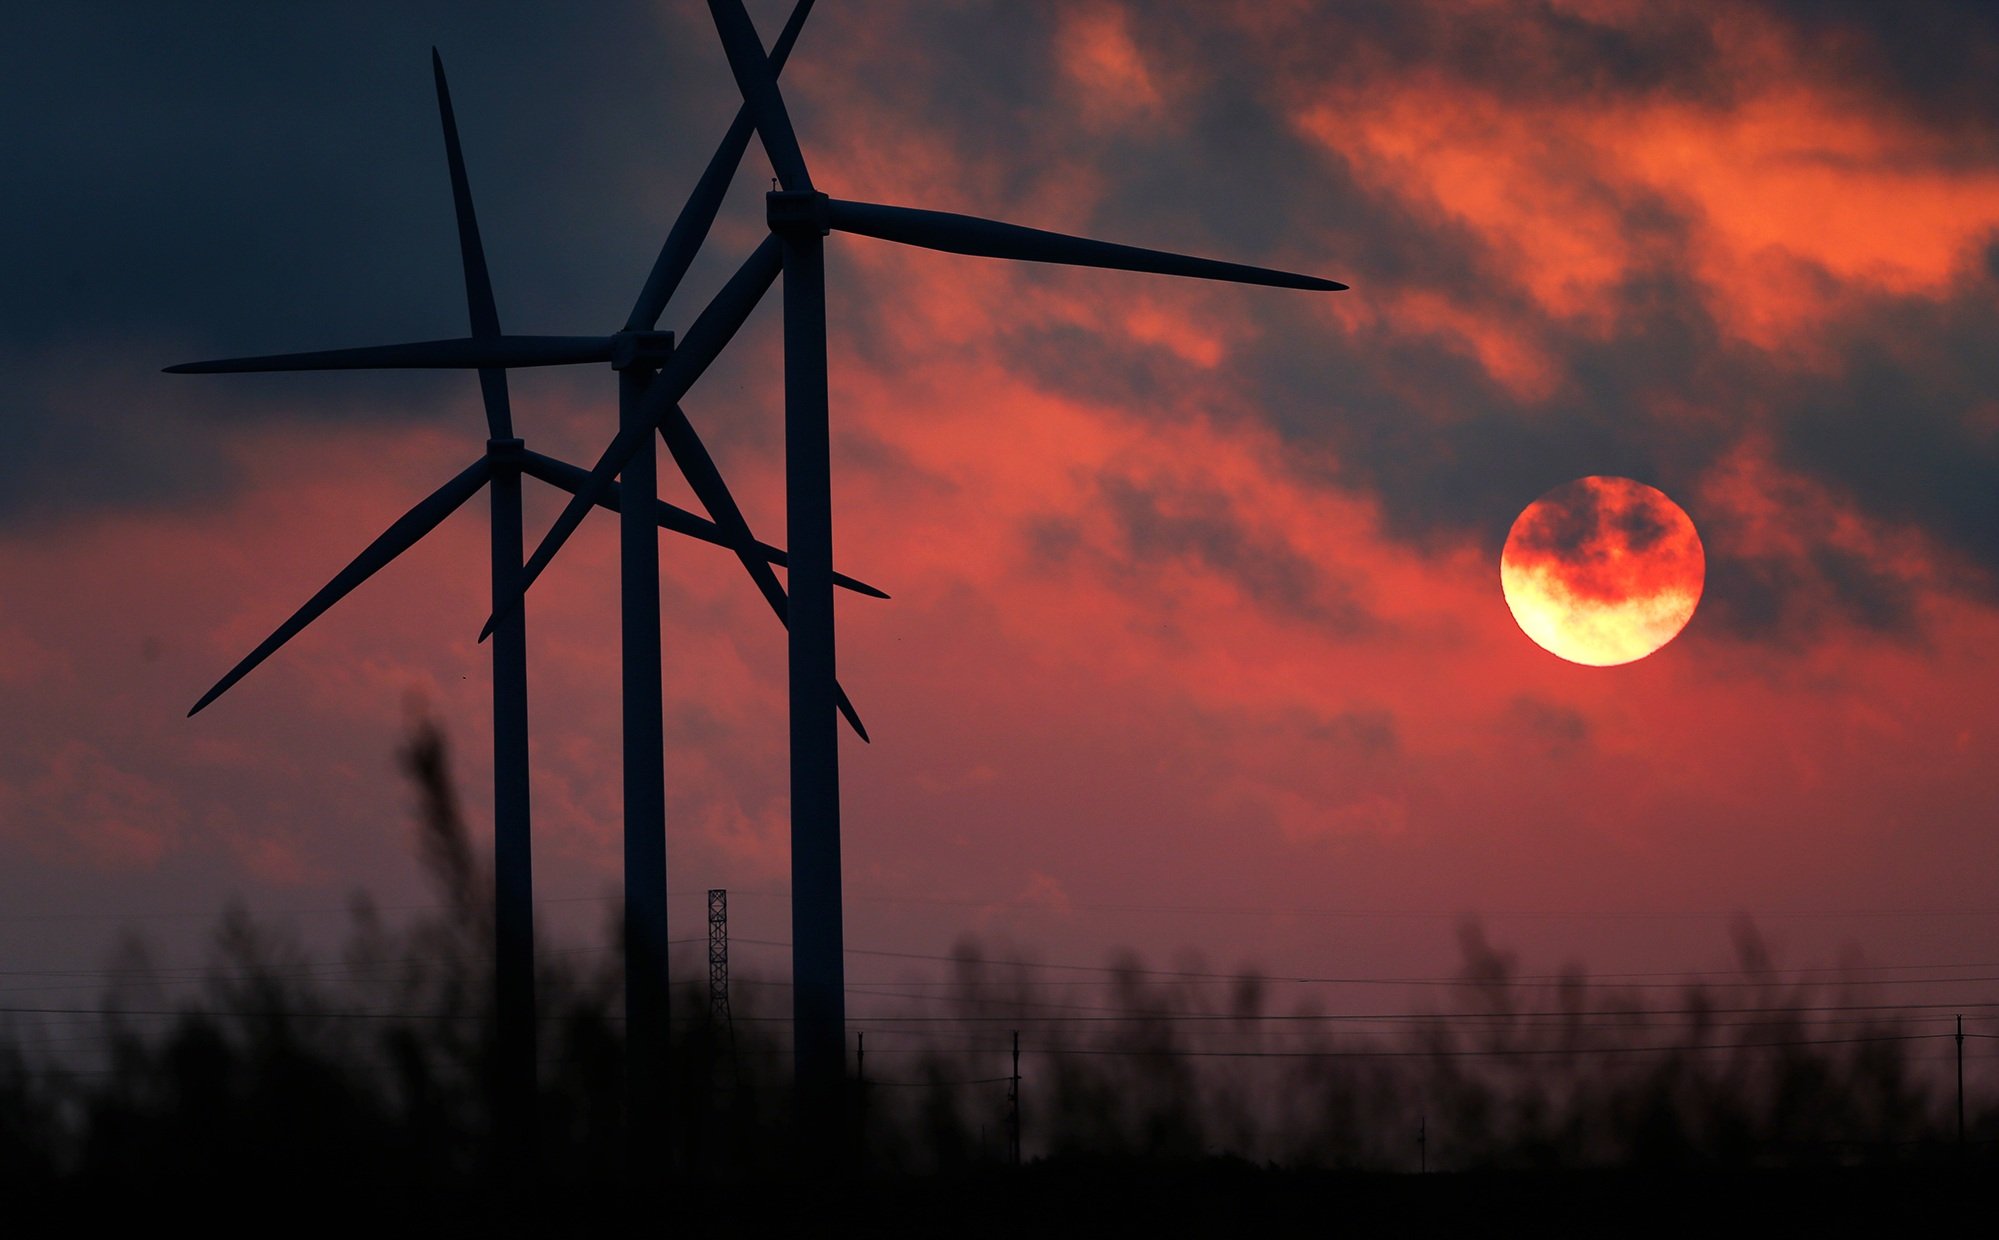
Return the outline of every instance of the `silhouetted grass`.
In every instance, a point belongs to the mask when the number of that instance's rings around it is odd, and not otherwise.
[[[1868,1002],[1841,987],[1781,983],[1752,928],[1738,928],[1739,981],[1724,992],[1694,982],[1663,993],[1596,983],[1579,972],[1546,983],[1527,978],[1472,925],[1464,928],[1457,1003],[1381,1021],[1354,1023],[1304,1004],[1278,1009],[1272,986],[1253,975],[1227,979],[1192,960],[1160,976],[1127,958],[1093,1004],[1053,992],[1020,966],[988,964],[968,945],[955,962],[957,986],[935,1003],[943,1023],[955,1014],[986,1050],[927,1055],[915,1071],[935,1081],[987,1078],[1006,1071],[1004,1036],[1018,1029],[1024,1053],[1023,1122],[1029,1156],[1181,1160],[1224,1154],[1282,1166],[1357,1169],[1751,1168],[1894,1162],[1955,1156],[1955,1113],[1945,1071],[1918,1071],[1910,1049],[1949,1050],[1933,1026],[1923,1035],[1893,1014],[1851,1010]],[[1001,1117],[991,1085],[939,1090],[877,1113],[870,1151],[893,1166],[951,1167],[977,1160],[967,1132]],[[1967,1120],[1974,1151],[1999,1134],[1999,1112],[1974,1097]],[[1216,979],[1216,985],[1188,985],[1187,973]],[[1393,1027],[1353,1033],[1358,1023]]]
[[[543,952],[538,963],[540,1030],[539,1164],[533,1177],[503,1173],[494,1158],[490,874],[458,811],[441,734],[421,725],[401,755],[418,797],[416,849],[437,898],[435,910],[397,927],[357,896],[339,961],[313,960],[288,931],[231,910],[219,921],[210,965],[192,993],[161,977],[137,939],[123,946],[96,1020],[95,1056],[38,1044],[33,1028],[0,1027],[0,1194],[67,1205],[219,1199],[328,1218],[392,1198],[411,1204],[401,1223],[522,1222],[525,1203],[635,1202],[663,1183],[711,1185],[701,1200],[755,1201],[747,1186],[837,1170],[851,1183],[986,1183],[1005,1164],[1010,1038],[1020,1035],[1022,1145],[1038,1191],[1076,1195],[1075,1174],[1111,1183],[1153,1166],[1234,1184],[1282,1168],[1350,1173],[1469,1172],[1719,1172],[1936,1163],[1961,1157],[1942,1073],[1917,1071],[1908,1027],[1885,1016],[1839,1012],[1841,989],[1782,983],[1752,929],[1737,936],[1743,984],[1653,992],[1570,976],[1537,982],[1468,925],[1455,1003],[1361,1026],[1303,1003],[1280,1007],[1267,980],[1212,972],[1191,958],[1159,973],[1126,956],[1089,987],[962,946],[941,991],[854,1019],[870,1040],[866,1079],[855,1083],[855,1140],[835,1157],[800,1160],[791,1146],[784,1013],[757,1007],[761,987],[738,989],[732,1042],[707,1026],[705,984],[677,993],[670,1166],[632,1169],[622,1165],[622,1005],[614,911],[602,952]],[[1986,1162],[1999,1113],[1979,1098],[1971,1113],[1972,1155]]]

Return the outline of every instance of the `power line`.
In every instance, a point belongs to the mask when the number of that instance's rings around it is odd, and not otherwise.
[[[867,1083],[871,1089],[876,1086],[895,1088],[933,1088],[989,1084],[1012,1081],[1011,1077],[1002,1076],[964,1080],[936,1081],[894,1081],[869,1078]]]
[[[0,914],[0,924],[16,922],[80,921],[137,922],[212,918],[217,915],[213,907],[200,910],[110,911],[76,911]],[[296,916],[348,915],[364,910],[371,913],[394,912],[449,912],[454,906],[448,903],[431,902],[398,905],[350,904],[337,907],[299,906],[257,910],[243,909],[243,914],[254,920]],[[577,903],[606,903],[619,897],[599,895],[595,896],[565,896],[536,898],[533,902],[536,907]]]
[[[1274,905],[1209,905],[1068,901],[1016,901],[849,892],[847,898],[855,902],[963,908],[1002,908],[1020,911],[1149,913],[1181,915],[1319,917],[1338,919],[1472,921],[1523,920],[1805,920],[1999,917],[1999,908],[1966,907],[1944,908],[1749,909],[1409,909]],[[0,923],[75,920],[126,921],[171,920],[214,916],[214,909],[187,910],[21,913],[0,914]],[[254,917],[352,914],[354,905],[335,907],[294,907],[250,913]],[[620,896],[603,894],[536,898],[535,906],[614,902]],[[441,903],[369,906],[374,912],[443,911],[451,906]],[[790,892],[731,888],[737,896],[788,900]],[[703,894],[702,889],[675,889],[669,894],[685,897]]]
[[[1047,1046],[1030,1048],[1034,1053],[1055,1056],[1115,1056],[1141,1058],[1220,1058],[1247,1059],[1536,1057],[1590,1054],[1663,1053],[1704,1052],[1875,1043],[1899,1043],[1950,1037],[1942,1033],[1822,1039],[1777,1040],[1758,1042],[1675,1045],[1612,1045],[1551,1048],[1335,1049],[1286,1051],[1210,1050],[1187,1048],[1110,1048]]]
[[[1758,910],[1739,908],[1713,909],[1399,909],[1282,905],[1211,905],[1075,901],[1027,901],[849,892],[848,899],[866,903],[1053,912],[1123,912],[1235,916],[1298,916],[1348,919],[1489,920],[1737,920],[1745,917],[1755,920],[1999,916],[1999,908],[1774,909]],[[731,889],[741,896],[788,900],[790,892]]]
[[[1550,1019],[1736,1015],[1787,1016],[1824,1013],[1859,1012],[1893,1013],[1999,1009],[1999,1000],[1967,1003],[1812,1004],[1724,1008],[1712,1007],[1663,1008],[1637,1010],[1613,1009],[1542,1010],[1507,1013],[1274,1013],[1246,1017],[1229,1013],[1127,1012],[1085,1016],[1052,1016],[1033,1018],[1044,1023],[1122,1023],[1172,1021],[1206,1023],[1238,1023],[1246,1020],[1293,1023],[1376,1021],[1444,1021],[1501,1017]],[[991,1016],[880,1016],[865,1019],[886,1023],[998,1023],[1023,1021],[1019,1015]]]
[[[1328,976],[1163,969],[1132,965],[1097,965],[993,958],[848,947],[848,955],[941,962],[981,967],[1012,968],[1233,983],[1338,984],[1369,985],[1431,985],[1470,988],[1486,988],[1568,982],[1593,985],[1602,980],[1589,974],[1538,974],[1486,979],[1458,977]],[[1999,981],[1999,975],[1910,979],[1857,979],[1840,984],[1869,985]],[[1756,970],[1729,970],[1676,974],[1672,972],[1607,974],[1602,977],[1722,977],[1754,974]],[[1881,969],[1912,970],[1922,968],[1999,968],[1999,962],[1984,963],[1874,966]],[[1684,982],[1618,983],[1624,989],[1686,989]],[[1768,981],[1756,980],[1706,985],[1751,988],[1784,984],[1774,976]],[[735,938],[736,943],[775,948],[790,948],[788,941]],[[921,984],[952,985],[956,979],[938,979]],[[1808,969],[1801,972],[1827,971],[1822,969]],[[1003,979],[987,984],[1005,984]]]

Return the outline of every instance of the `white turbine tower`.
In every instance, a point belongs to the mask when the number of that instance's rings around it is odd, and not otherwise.
[[[833,229],[957,254],[1136,271],[1307,290],[1340,290],[1347,286],[1332,280],[1103,242],[962,215],[830,198],[814,187],[776,82],[777,54],[768,57],[740,0],[708,0],[743,100],[782,188],[766,199],[770,237],[737,277],[760,292],[782,267],[785,278],[784,307],[786,475],[790,597],[789,663],[794,1035],[801,1118],[819,1145],[838,1139],[844,1054],[844,977],[841,887],[829,443],[823,239]],[[645,446],[652,425],[670,431],[685,420],[657,388],[628,411],[623,427],[527,564],[527,580],[539,574],[619,471]]]

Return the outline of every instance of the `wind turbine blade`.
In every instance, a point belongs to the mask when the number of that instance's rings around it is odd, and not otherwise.
[[[671,356],[647,394],[657,420],[665,408],[685,395],[747,320],[775,280],[782,266],[782,242],[776,235],[768,236],[679,337]]]
[[[813,187],[771,65],[752,22],[740,0],[709,0],[709,7],[743,99],[755,118],[757,131],[779,181],[787,191],[811,191]]]
[[[756,123],[748,103],[741,105],[737,114],[672,227],[625,326],[626,330],[639,331],[653,329],[711,228],[728,187],[739,166]],[[799,0],[768,57],[773,78],[781,71],[815,0]]]
[[[524,595],[594,505],[601,503],[627,460],[651,442],[648,424],[657,425],[666,412],[695,382],[748,317],[781,268],[781,242],[774,235],[766,238],[696,319],[648,389],[639,418],[630,426],[621,428],[522,569],[520,595],[489,618],[480,639],[490,635],[499,616],[519,606]]]
[[[500,336],[488,339],[464,338],[187,363],[165,368],[165,373],[187,374],[374,369],[473,369],[489,367],[512,368],[607,362],[612,359],[613,341],[609,336]]]
[[[874,598],[887,600],[891,597],[885,591],[845,574],[836,571],[833,575],[834,584],[839,587]],[[784,551],[759,542],[757,545],[760,550],[768,547],[768,553],[765,557],[769,563],[780,566],[788,566],[788,556]]]
[[[788,598],[769,565],[789,562],[785,552],[756,540],[694,430],[676,405],[671,407],[661,433],[695,493],[719,520],[708,521],[662,501],[655,501],[661,526],[734,551],[781,622],[788,625]],[[573,494],[571,509],[584,500],[593,477],[580,468],[530,450],[522,452],[522,470]],[[840,711],[862,741],[870,740],[864,725],[844,692],[836,686]],[[615,487],[592,499],[593,505],[619,512],[622,507]],[[836,573],[835,583],[878,597],[889,597],[873,587]],[[502,613],[496,612],[480,635],[482,641],[495,629]],[[532,558],[524,575],[538,575],[539,569]]]
[[[717,523],[664,501],[658,501],[658,523],[661,528],[730,550],[739,550],[739,544],[730,538]],[[522,453],[522,471],[572,494],[579,493],[591,475],[580,467],[525,448]],[[835,584],[851,591],[882,599],[890,598],[886,592],[845,574],[835,573]],[[781,549],[753,539],[750,546],[759,559],[774,565],[788,565],[788,555]],[[614,488],[596,502],[598,506],[614,512],[620,509],[619,492]]]
[[[698,497],[708,509],[724,533],[733,539],[733,548],[758,589],[779,620],[788,630],[790,613],[788,596],[769,565],[773,559],[751,549],[765,546],[754,539],[746,521],[700,439],[676,403],[669,411],[660,428],[672,456]],[[856,735],[866,744],[872,740],[845,690],[835,681],[836,706]],[[852,580],[835,572],[835,584],[848,584]],[[870,587],[862,587],[863,592],[888,597]],[[788,557],[777,562],[788,563]]]
[[[702,441],[677,404],[671,407],[660,424],[660,433],[674,461],[727,540],[724,544],[736,549],[750,575],[781,617],[785,614],[784,594],[766,560],[752,555],[748,549],[757,545],[745,518]]]
[[[579,487],[572,492],[572,497],[526,563],[519,578],[520,591],[511,601],[497,608],[488,619],[479,636],[481,642],[490,636],[500,619],[522,605],[526,594],[593,506],[612,507],[609,498],[616,476],[636,449],[633,445],[648,442],[642,428],[628,432],[620,430]]]
[[[500,331],[495,301],[482,245],[445,72],[439,52],[433,47],[433,65],[440,116],[448,159],[473,337],[483,339],[499,337]]]
[[[190,717],[205,708],[294,636],[360,584],[420,540],[487,483],[492,469],[487,459],[483,457],[403,515],[216,684],[187,712]]]
[[[433,47],[434,75],[452,188],[472,337],[489,341],[501,335],[494,296],[478,227],[446,76],[439,52]],[[478,372],[490,438],[512,438],[509,398],[504,369],[483,366]]]
[[[858,737],[865,743],[871,743],[871,739],[844,689],[835,681],[836,706]]]
[[[769,562],[743,549],[757,542],[708,452],[682,411],[675,404],[661,424],[661,433],[672,456],[698,497],[724,531],[738,539],[737,556],[780,622],[789,627],[789,599],[771,568]],[[869,741],[868,733],[843,689],[835,685],[840,712],[863,742]]]
[[[957,214],[833,199],[826,203],[826,222],[833,229],[947,252],[986,257],[1145,272],[1296,289],[1338,291],[1349,286],[1322,278],[1100,241]]]
[[[769,560],[748,550],[758,545],[711,456],[677,404],[670,408],[660,425],[661,436],[689,484],[725,534],[732,539],[739,559],[781,623],[789,627],[789,599],[771,568]],[[836,683],[839,707],[851,727],[865,743],[869,736],[852,704]]]

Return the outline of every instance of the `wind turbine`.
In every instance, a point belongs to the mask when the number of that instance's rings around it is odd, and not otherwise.
[[[502,1124],[513,1154],[528,1146],[534,1094],[534,1031],[525,636],[520,489],[523,472],[573,492],[588,480],[583,470],[532,451],[513,435],[505,375],[507,367],[610,361],[627,395],[651,389],[654,368],[666,363],[674,374],[660,390],[683,394],[754,306],[756,298],[735,298],[699,316],[688,336],[693,349],[671,354],[671,335],[651,330],[706,233],[749,136],[746,115],[730,132],[671,233],[623,332],[604,337],[507,337],[500,330],[441,59],[433,48],[433,65],[453,188],[472,330],[469,338],[169,366],[172,373],[398,368],[476,368],[490,431],[485,454],[409,511],[204,695],[189,714],[202,710],[340,599],[435,528],[482,487],[490,484],[493,607],[507,612],[494,629],[496,972]],[[599,490],[591,502],[621,512],[625,653],[626,860],[629,1036],[636,1093],[651,1095],[661,1086],[666,1014],[666,937],[662,709],[660,701],[657,528],[669,529],[729,548],[741,559],[782,621],[789,606],[770,566],[788,564],[786,553],[755,539],[685,417],[668,441],[697,493],[721,521],[709,521],[657,500],[650,456],[626,470],[616,495]],[[780,65],[811,6],[802,0],[775,54]],[[880,597],[883,592],[843,575],[841,586]],[[858,717],[841,693],[840,709],[865,739]],[[639,1124],[654,1124],[656,1107],[641,1107]]]
[[[838,1133],[845,1025],[834,626],[823,238],[833,229],[959,254],[1145,272],[1307,290],[1336,291],[1348,286],[1327,279],[1098,241],[963,215],[831,198],[814,187],[777,85],[775,53],[769,58],[740,0],[709,0],[709,6],[745,105],[782,188],[767,196],[767,221],[773,236],[759,250],[764,281],[783,269],[788,577],[792,614],[789,630],[790,757],[795,1060],[802,1120],[823,1141]],[[645,445],[648,424],[665,426],[679,414],[655,394],[640,402],[527,564],[528,581],[539,574],[624,464]]]

